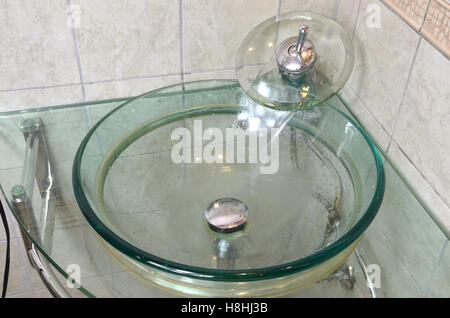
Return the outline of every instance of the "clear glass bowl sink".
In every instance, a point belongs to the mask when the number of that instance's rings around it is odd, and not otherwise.
[[[260,106],[248,97],[236,80],[185,83],[156,90],[125,103],[109,113],[94,126],[80,145],[73,167],[73,183],[77,200],[84,215],[109,250],[125,267],[150,283],[179,294],[195,296],[272,296],[286,293],[319,280],[340,266],[354,249],[361,235],[376,215],[384,194],[384,175],[382,161],[376,147],[358,124],[332,106],[324,105],[294,113],[281,112]],[[225,137],[229,131],[253,131],[261,134],[266,127],[284,126],[279,133],[279,159],[274,173],[261,173],[269,162],[220,163],[231,150]],[[204,133],[211,129],[223,133],[224,140],[204,141],[184,149],[193,163],[180,162],[173,157],[174,149],[180,142],[179,132]],[[217,231],[206,221],[220,212],[221,203],[238,214],[239,228],[235,231]],[[250,157],[249,138],[242,135],[232,142],[242,146]],[[206,145],[217,145],[213,154],[218,162],[206,163]],[[272,164],[276,157],[272,144]]]

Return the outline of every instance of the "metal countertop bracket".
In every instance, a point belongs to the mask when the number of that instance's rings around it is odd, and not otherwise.
[[[22,183],[13,187],[11,191],[11,201],[14,211],[24,227],[26,232],[21,228],[22,236],[26,251],[31,265],[35,268],[45,285],[53,296],[58,298],[71,297],[53,272],[50,264],[46,257],[40,257],[35,245],[29,236],[45,249],[46,253],[50,255],[52,248],[52,241],[54,226],[54,200],[52,200],[53,178],[47,143],[45,135],[43,121],[39,118],[23,120],[21,124],[21,130],[24,136],[26,145],[24,167],[22,178]],[[34,184],[36,180],[42,201],[41,202],[39,221],[39,226],[34,213],[32,203]]]

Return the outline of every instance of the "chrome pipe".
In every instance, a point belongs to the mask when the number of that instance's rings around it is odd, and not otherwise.
[[[368,287],[372,298],[377,298],[377,296],[375,288],[369,278],[369,276],[365,260],[364,259],[360,254],[357,248],[356,248],[354,252],[355,252],[355,255],[361,268]]]

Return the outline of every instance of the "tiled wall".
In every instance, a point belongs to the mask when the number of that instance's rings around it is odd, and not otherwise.
[[[433,217],[448,234],[450,230],[450,149],[450,95],[449,28],[450,2],[446,0],[361,0],[353,34],[353,41],[356,48],[356,61],[353,73],[341,96],[345,99],[356,116],[363,124],[375,140],[380,148],[404,177],[431,213]]]
[[[353,38],[356,49],[356,64],[351,78],[342,93],[354,113],[424,201],[444,227],[450,228],[450,131],[448,124],[450,117],[449,103],[450,99],[450,64],[448,58],[450,51],[450,0],[204,0],[0,0],[0,23],[3,35],[0,44],[0,111],[136,95],[155,88],[180,82],[211,78],[234,78],[234,56],[240,41],[258,23],[274,15],[293,10],[312,10],[329,16],[339,21]]]
[[[450,50],[450,1],[446,0],[176,0],[96,0],[0,0],[0,22],[3,32],[0,48],[0,111],[135,95],[159,87],[179,82],[210,78],[234,78],[234,56],[239,43],[249,30],[261,21],[271,16],[292,10],[312,10],[332,17],[339,21],[353,38],[356,48],[356,65],[352,76],[342,94],[356,115],[363,123],[377,142],[412,184],[443,225],[450,227],[450,152],[449,106],[450,96],[450,64],[448,58]]]
[[[0,111],[40,106],[136,95],[155,88],[180,82],[211,78],[234,78],[234,56],[240,41],[258,23],[274,15],[293,10],[312,10],[329,16],[339,21],[353,38],[356,51],[356,61],[354,71],[342,94],[355,114],[383,150],[409,182],[443,227],[450,228],[450,131],[448,124],[450,117],[450,62],[450,0],[204,0],[4,0],[0,0],[0,23],[4,31],[0,47]]]
[[[260,22],[280,12],[280,0],[245,1],[241,0],[79,0],[0,0],[0,23],[3,34],[0,44],[0,111],[66,103],[136,95],[159,87],[176,83],[207,78],[234,78],[234,53],[240,42],[249,30]]]
[[[155,88],[185,81],[213,78],[234,78],[234,56],[240,41],[258,23],[276,14],[293,10],[311,10],[330,16],[337,20],[353,38],[356,51],[356,64],[351,78],[341,94],[355,115],[362,123],[399,171],[406,179],[445,230],[450,228],[450,120],[449,6],[449,0],[140,0],[0,0],[0,23],[2,34],[0,45],[0,111],[136,95]],[[26,276],[29,284],[35,279],[28,271],[19,270],[13,275]],[[26,288],[19,284],[11,289],[18,294],[23,293]],[[16,228],[12,244],[22,245]],[[447,259],[450,251],[447,247],[440,257]],[[33,295],[46,292],[44,288],[39,288]],[[446,271],[436,270],[437,277]],[[5,244],[0,235],[0,248]],[[427,285],[437,284],[438,278]]]
[[[450,55],[450,1],[446,0],[382,0],[417,31],[424,35],[426,39],[435,45],[448,56]]]

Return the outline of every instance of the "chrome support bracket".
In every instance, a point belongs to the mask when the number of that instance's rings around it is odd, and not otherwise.
[[[45,285],[53,296],[59,298],[70,296],[53,272],[47,258],[39,256],[39,252],[36,248],[34,241],[45,248],[47,254],[51,252],[54,221],[54,200],[52,200],[53,179],[48,150],[43,123],[40,118],[22,120],[21,129],[24,136],[26,145],[24,167],[21,184],[15,185],[11,191],[11,205],[16,215],[20,220],[24,228],[21,228],[23,242],[30,262],[33,267],[38,273]],[[36,180],[42,201],[38,223],[33,209],[32,202],[34,186]]]

